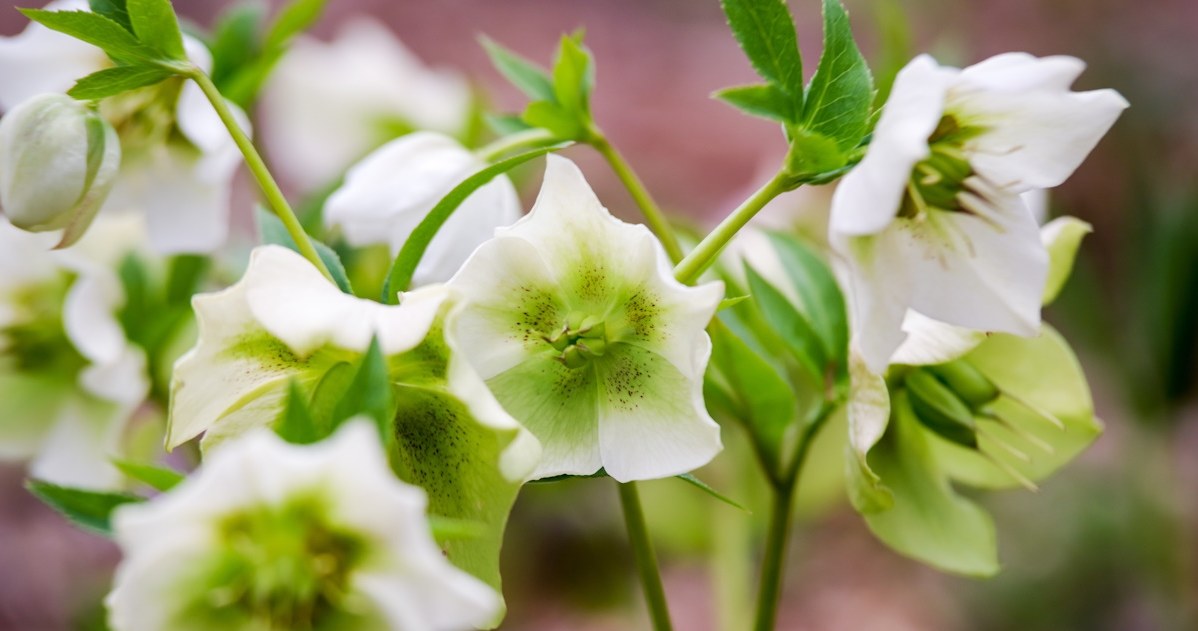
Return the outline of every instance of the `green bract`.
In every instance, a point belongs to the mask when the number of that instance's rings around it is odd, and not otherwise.
[[[205,431],[204,450],[213,452],[224,441],[254,428],[283,423],[285,404],[294,386],[318,420],[336,421],[342,400],[354,391],[356,367],[375,339],[385,363],[394,409],[392,463],[400,477],[428,491],[432,511],[441,516],[476,520],[489,525],[485,537],[452,543],[447,550],[453,562],[498,586],[498,551],[507,514],[518,488],[532,469],[538,453],[536,441],[503,411],[459,353],[457,341],[448,333],[461,309],[444,286],[433,286],[405,294],[400,306],[387,306],[343,294],[297,254],[278,245],[256,248],[244,278],[230,289],[194,299],[201,333],[196,347],[177,363],[174,378],[167,445],[175,446]]]
[[[456,328],[464,349],[501,404],[541,440],[545,455],[533,474],[535,478],[566,474],[590,475],[601,468],[618,481],[664,477],[701,467],[721,449],[719,429],[704,409],[701,383],[712,345],[704,332],[723,294],[720,283],[688,288],[673,279],[662,247],[645,227],[626,224],[612,217],[601,205],[575,164],[550,155],[541,193],[530,215],[482,245],[449,283],[470,301]]]

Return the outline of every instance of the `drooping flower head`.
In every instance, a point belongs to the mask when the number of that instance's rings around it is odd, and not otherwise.
[[[864,160],[839,184],[832,203],[831,242],[844,257],[856,346],[871,369],[880,373],[905,336],[901,325],[909,309],[946,323],[977,330],[1032,335],[1038,331],[1040,304],[1048,263],[1035,221],[1019,194],[1058,185],[1073,172],[1128,104],[1112,89],[1073,93],[1068,87],[1084,68],[1080,60],[1064,56],[1040,58],[1010,52],[961,70],[939,66],[928,56],[919,56],[899,73]]]
[[[433,541],[425,514],[425,493],[394,478],[373,425],[352,420],[332,437],[313,446],[293,446],[259,428],[207,458],[198,473],[171,491],[147,503],[123,507],[114,515],[115,536],[125,555],[107,601],[115,631],[203,630],[274,631],[301,629],[453,631],[485,625],[497,617],[502,603],[493,589],[449,563]]]
[[[540,194],[530,214],[510,228],[498,230],[495,238],[481,245],[449,284],[469,300],[458,327],[462,346],[501,404],[541,440],[545,454],[532,477],[593,473],[601,468],[618,481],[655,478],[682,473],[706,464],[721,448],[719,429],[703,407],[702,379],[712,346],[705,330],[723,294],[719,282],[690,288],[675,281],[661,246],[644,226],[626,224],[612,217],[597,199],[574,163],[551,155]]]

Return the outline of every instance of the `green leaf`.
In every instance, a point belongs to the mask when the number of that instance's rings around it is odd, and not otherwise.
[[[834,140],[841,150],[847,152],[860,144],[867,130],[874,96],[872,76],[865,60],[855,42],[847,13],[839,0],[824,0],[824,49],[817,69],[807,89],[801,125],[808,130]]]
[[[127,9],[125,0],[89,0],[89,5],[92,12],[101,15],[110,19],[124,27],[128,32],[133,33],[133,29]]]
[[[565,139],[576,139],[585,136],[585,130],[578,116],[568,111],[557,103],[548,101],[537,101],[529,104],[522,116],[522,120],[532,127],[538,127],[551,131],[555,137]]]
[[[456,186],[430,211],[413,231],[394,260],[385,284],[382,298],[385,304],[396,304],[399,292],[406,290],[417,267],[426,249],[441,227],[458,207],[475,191],[496,177],[529,160],[566,147],[570,143],[563,143],[530,150],[504,159],[488,166],[466,178]]]
[[[186,479],[186,475],[173,469],[146,463],[141,463],[119,459],[113,459],[113,465],[129,478],[145,484],[159,491],[165,492],[170,490]]]
[[[187,59],[178,20],[170,0],[126,0],[127,11],[133,31],[141,43],[155,51],[165,58],[182,61]]]
[[[281,9],[267,34],[265,38],[264,49],[268,51],[278,51],[286,47],[294,36],[306,30],[318,21],[326,5],[327,0],[294,0]]]
[[[289,386],[286,404],[275,427],[275,433],[288,443],[304,445],[318,442],[324,438],[330,433],[328,427],[331,423],[327,424],[323,431],[318,427],[304,395],[296,380],[292,380]]]
[[[482,36],[480,41],[497,70],[511,83],[531,99],[548,101],[552,102],[555,98],[553,83],[549,79],[544,70],[532,62],[504,47],[488,37]]]
[[[802,107],[804,97],[802,59],[797,44],[797,38],[793,20],[784,0],[722,0],[722,5],[732,32],[760,76],[783,91],[790,99],[790,120],[794,120]]]
[[[1049,267],[1047,281],[1042,297],[1042,304],[1046,305],[1052,303],[1060,293],[1071,274],[1078,249],[1084,236],[1092,232],[1092,227],[1089,223],[1073,217],[1061,217],[1050,222],[1043,227],[1041,232],[1049,255]]]
[[[753,85],[725,88],[716,92],[712,96],[727,103],[748,114],[781,122],[788,122],[793,121],[794,115],[790,97],[773,84]]]
[[[256,217],[262,243],[280,245],[292,250],[298,252],[298,247],[279,218],[259,205],[256,209]],[[344,266],[340,258],[332,248],[315,239],[311,239],[317,253],[332,275],[338,287],[344,292],[353,295],[353,290]]]
[[[589,118],[589,97],[594,85],[595,68],[591,54],[581,43],[581,34],[562,36],[552,71],[553,92],[557,102],[567,112],[582,120]]]
[[[169,260],[168,265],[165,299],[168,304],[185,306],[190,309],[190,302],[192,297],[198,290],[210,265],[210,261],[207,257],[200,255],[176,255]]]
[[[173,73],[156,66],[142,65],[127,65],[108,68],[91,74],[78,80],[68,92],[69,96],[81,100],[98,100],[129,91],[158,83],[174,75]]]
[[[893,504],[889,509],[867,513],[864,517],[872,532],[892,549],[945,571],[975,576],[990,576],[998,572],[996,531],[991,517],[974,503],[956,494],[933,456],[930,440],[933,435],[922,427],[912,412],[905,392],[899,391],[893,396],[894,416],[886,435],[869,454],[869,464],[893,495]]]
[[[756,270],[746,263],[744,267],[750,290],[767,323],[778,333],[793,355],[817,383],[822,383],[828,362],[823,343],[806,316],[799,312],[783,294],[760,275]]]
[[[510,115],[492,114],[488,113],[484,115],[485,124],[492,132],[501,137],[532,129],[533,128],[518,115]]]
[[[28,490],[46,504],[66,517],[74,523],[83,527],[106,535],[112,533],[111,516],[114,510],[122,505],[144,501],[144,499],[131,494],[102,492],[62,486],[38,480],[30,480],[25,483]]]
[[[690,473],[686,473],[675,476],[677,478],[686,482],[702,491],[717,500],[747,513],[752,514],[747,508],[717,491],[709,485]]]
[[[389,446],[395,439],[394,423],[395,419],[395,396],[392,390],[387,363],[376,336],[364,356],[358,362],[353,379],[334,410],[333,421],[333,430],[342,423],[357,415],[365,415],[376,423],[384,446]]]
[[[741,295],[728,298],[725,298],[721,300],[717,307],[717,311],[720,311],[731,308],[751,298],[751,295]]]
[[[779,232],[769,232],[768,236],[798,298],[798,309],[809,321],[823,344],[826,358],[837,364],[837,374],[841,376],[847,375],[848,325],[845,301],[836,278],[825,261],[797,238]]]
[[[232,78],[256,60],[262,51],[259,33],[264,17],[263,7],[256,4],[240,4],[221,14],[207,43],[213,58],[212,70],[209,74],[214,82],[224,94]]]
[[[797,183],[812,183],[825,174],[841,169],[848,163],[848,155],[832,137],[800,127],[793,127],[788,129],[791,147],[787,156],[787,170],[796,179]]]
[[[71,36],[102,49],[111,57],[119,61],[134,62],[154,61],[159,57],[156,53],[139,42],[132,33],[120,24],[102,15],[86,11],[49,11],[34,9],[19,9],[26,17],[51,29]]]
[[[708,379],[720,387],[728,413],[745,426],[771,472],[779,473],[784,439],[788,429],[797,417],[797,400],[789,382],[766,360],[755,352],[720,320],[714,320],[709,329],[713,345],[712,358],[708,368]]]

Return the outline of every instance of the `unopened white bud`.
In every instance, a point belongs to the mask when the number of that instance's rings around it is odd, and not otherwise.
[[[13,225],[29,231],[66,230],[58,247],[66,247],[81,237],[108,195],[118,172],[121,159],[120,144],[115,130],[95,111],[84,103],[60,94],[46,94],[33,97],[7,113],[0,121],[0,207]]]

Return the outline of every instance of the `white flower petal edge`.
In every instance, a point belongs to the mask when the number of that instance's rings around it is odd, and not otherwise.
[[[386,629],[453,630],[487,624],[498,615],[501,605],[498,595],[484,583],[448,564],[432,539],[424,514],[426,501],[423,491],[396,480],[387,464],[375,429],[366,421],[351,421],[333,437],[316,445],[301,447],[286,444],[266,430],[254,431],[207,458],[200,471],[174,490],[146,504],[123,507],[114,516],[116,538],[127,557],[118,568],[113,591],[106,599],[116,631],[153,631],[179,627],[189,610],[204,602],[208,590],[219,590],[223,585],[210,583],[213,577],[187,576],[215,556],[229,551],[218,535],[223,521],[246,511],[280,509],[293,499],[313,497],[324,514],[312,515],[319,521],[299,526],[333,527],[362,541],[361,558],[346,567],[346,601],[367,610],[356,612],[383,621]]]
[[[8,111],[37,94],[66,92],[76,80],[110,64],[108,58],[99,48],[52,30],[37,23],[30,23],[20,34],[10,37],[0,37],[0,96],[0,109]],[[86,0],[57,0],[46,5],[43,9],[55,11],[89,10]]]
[[[708,462],[722,448],[718,427],[707,413],[702,400],[702,377],[711,349],[705,330],[724,291],[718,282],[690,288],[675,281],[661,246],[644,226],[626,224],[612,217],[595,196],[579,169],[567,159],[549,156],[542,190],[530,214],[479,247],[449,284],[470,300],[457,332],[468,355],[505,408],[540,439],[545,452],[533,478],[564,474],[590,474],[601,466],[618,481],[664,477],[692,470]],[[566,328],[573,313],[603,322],[602,349],[578,365],[568,365],[548,339]],[[573,344],[587,344],[584,332]]]
[[[331,227],[339,227],[352,245],[388,244],[393,254],[401,248],[416,227],[442,198],[467,176],[485,167],[485,163],[452,138],[435,132],[416,132],[392,141],[372,153],[348,171],[343,185],[329,197],[325,207],[325,222]],[[417,285],[448,280],[461,266],[478,245],[490,238],[496,228],[512,224],[520,217],[521,207],[515,188],[505,174],[501,175],[471,194],[452,215],[429,245],[413,278]]]

